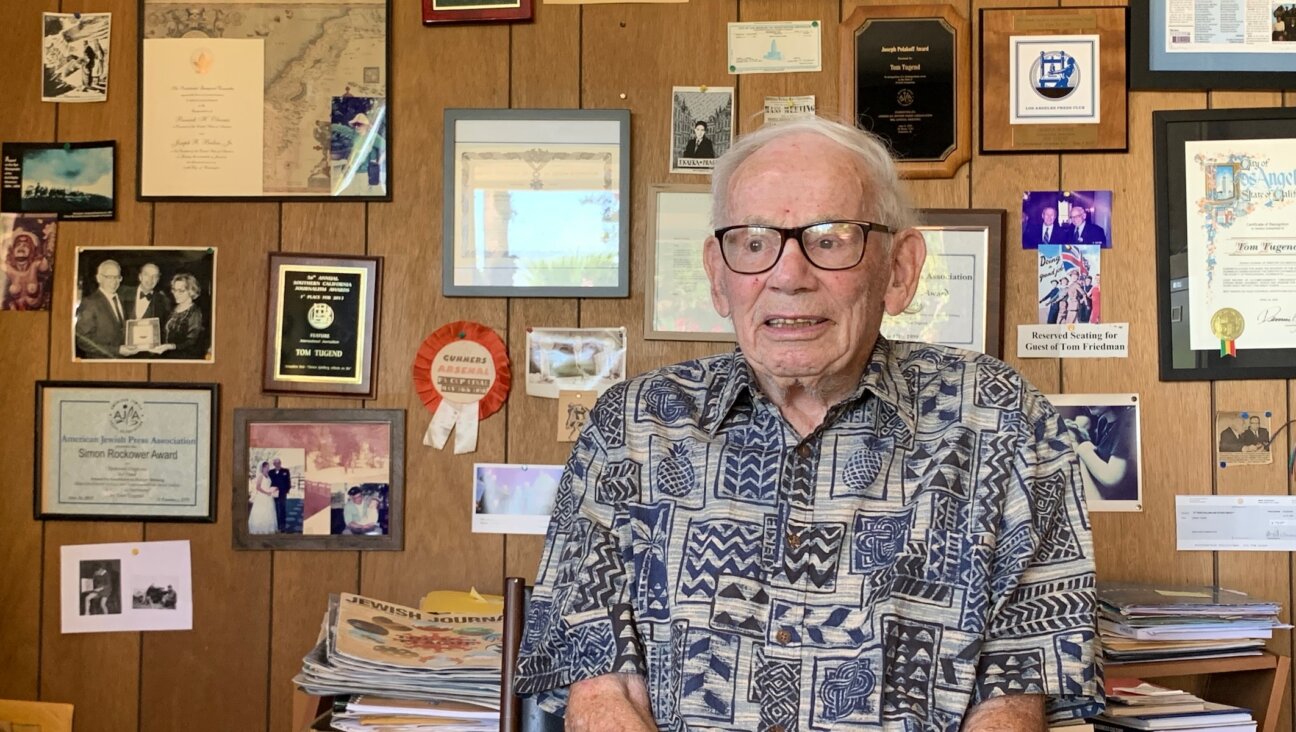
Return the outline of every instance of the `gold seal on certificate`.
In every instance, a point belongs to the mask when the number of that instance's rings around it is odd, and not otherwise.
[[[1212,333],[1222,341],[1233,341],[1241,336],[1245,328],[1245,321],[1243,315],[1234,308],[1227,307],[1218,310],[1212,315],[1210,325]]]

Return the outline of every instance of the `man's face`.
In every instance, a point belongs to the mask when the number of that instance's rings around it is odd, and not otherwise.
[[[1252,431],[1258,433],[1260,426],[1260,417],[1251,417],[1249,420],[1249,426]]]
[[[1044,209],[1042,215],[1044,224],[1047,226],[1051,226],[1055,224],[1057,213],[1054,208],[1049,207]]]
[[[155,265],[147,264],[140,270],[140,290],[145,291],[150,291],[154,290],[161,276],[158,269]]]
[[[895,236],[894,253],[888,258],[888,234],[870,233],[862,263],[848,270],[826,271],[811,264],[795,241],[785,242],[781,257],[772,270],[752,276],[729,271],[714,237],[707,239],[704,259],[717,312],[732,318],[738,341],[751,367],[758,375],[789,380],[818,380],[861,371],[871,354],[884,309],[895,315],[911,300],[926,249],[920,234],[912,230]],[[797,134],[773,141],[744,161],[729,182],[727,219],[720,225],[751,224],[792,227],[828,220],[876,218],[871,194],[852,157],[837,144],[815,134]]]
[[[1084,209],[1080,207],[1072,207],[1070,214],[1070,221],[1073,226],[1079,227],[1084,224],[1087,217],[1087,215]]]
[[[351,496],[353,503],[360,504],[363,500],[363,493],[358,492]]]
[[[1239,433],[1246,430],[1248,425],[1248,420],[1242,417],[1238,417],[1235,422],[1235,430]]]
[[[281,468],[281,460],[277,458],[273,460],[273,465],[275,469],[277,469]]]
[[[116,264],[110,263],[105,263],[98,268],[96,276],[96,280],[99,285],[100,289],[108,295],[112,295],[116,293],[120,285],[121,280],[120,269]]]
[[[705,136],[706,132],[706,127],[700,124],[694,126],[694,132],[696,140],[701,140]]]

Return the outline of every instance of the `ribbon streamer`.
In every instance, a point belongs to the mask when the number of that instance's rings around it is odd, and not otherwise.
[[[454,454],[467,454],[475,451],[476,447],[479,422],[479,406],[475,404],[462,405],[443,399],[438,406],[424,435],[423,444],[443,450],[451,432],[456,436],[453,449]]]

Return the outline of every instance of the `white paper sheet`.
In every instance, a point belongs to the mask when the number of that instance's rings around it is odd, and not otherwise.
[[[73,545],[61,546],[61,632],[66,633],[192,629],[192,585],[189,540],[174,541]]]
[[[1296,496],[1182,496],[1176,496],[1177,532],[1177,550],[1289,551],[1296,550]]]

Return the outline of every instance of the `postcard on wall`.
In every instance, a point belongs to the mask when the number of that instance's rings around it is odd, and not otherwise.
[[[764,120],[766,124],[806,118],[813,118],[816,114],[816,95],[802,95],[800,96],[768,96],[764,98],[763,110]]]
[[[123,631],[192,630],[192,590],[189,540],[171,541],[76,545],[65,545],[60,548],[61,633],[73,633]]]
[[[42,13],[42,56],[43,68],[42,101],[57,102],[101,102],[107,99],[111,22],[111,13]]]
[[[815,19],[810,21],[740,22],[728,22],[728,69],[731,74],[812,72],[821,71],[821,23]]]
[[[473,521],[472,532],[477,533],[545,534],[564,467],[560,465],[537,465],[478,463],[474,466]]]
[[[1292,277],[1291,261],[1296,252],[1296,182],[1291,171],[1296,170],[1296,142],[1288,140],[1185,141],[1185,173],[1184,210],[1191,212],[1186,223],[1190,342],[1192,350],[1218,350],[1224,337],[1235,341],[1237,350],[1296,348],[1296,310],[1291,304],[1296,293],[1296,277]]]
[[[1037,250],[1038,262],[1038,316],[1040,325],[1101,324],[1101,249],[1095,245],[1040,245]]]
[[[1271,411],[1215,411],[1215,433],[1218,437],[1216,450],[1219,467],[1224,468],[1240,465],[1258,465],[1271,464],[1273,460],[1271,448]]]
[[[56,242],[57,216],[50,214],[0,214],[0,310],[29,311],[50,310]]]
[[[1142,511],[1141,448],[1139,401],[1137,394],[1066,394],[1046,396],[1059,413],[1074,439],[1088,507],[1091,511]]]
[[[1042,244],[1079,244],[1098,245],[1104,249],[1111,248],[1114,238],[1112,227],[1112,192],[1108,190],[1086,190],[1082,191],[1027,191],[1023,193],[1022,210],[1022,247],[1033,250]]]
[[[106,360],[207,363],[214,362],[215,326],[216,249],[212,248],[110,247],[77,247],[73,295],[73,361]]]
[[[559,392],[556,429],[557,442],[575,442],[580,433],[588,422],[599,392],[594,391],[574,391],[564,390]]]
[[[556,399],[561,391],[596,391],[601,393],[614,384],[625,380],[626,328],[595,328],[577,329],[555,328],[530,328],[527,333],[527,359],[526,391],[528,395]]]
[[[1010,124],[1096,124],[1100,123],[1099,35],[1053,35],[1031,36],[1010,36],[1009,90],[1010,94]]]
[[[674,87],[672,91],[671,156],[670,173],[709,174],[714,166],[715,159],[726,152],[730,146],[734,127],[734,87]]]
[[[263,117],[265,97],[265,48],[263,39],[199,38],[145,38],[144,53],[149,60],[143,67],[142,134],[140,156],[141,196],[260,196],[263,192]]]
[[[61,219],[112,219],[115,214],[115,141],[69,143],[3,143],[0,167],[0,211],[8,213],[54,213]]]

